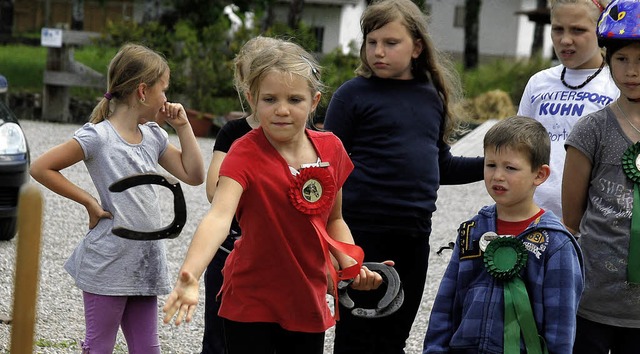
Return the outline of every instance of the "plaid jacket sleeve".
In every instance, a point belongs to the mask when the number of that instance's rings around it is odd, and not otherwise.
[[[540,335],[544,336],[549,353],[571,353],[575,337],[576,323],[576,315],[580,298],[584,285],[583,274],[581,264],[581,254],[577,245],[568,237],[558,232],[555,236],[559,239],[561,245],[547,255],[543,276],[535,278],[542,284],[536,284],[534,290],[541,289],[541,294],[533,300],[534,312],[539,327],[541,326]]]
[[[431,312],[427,330],[424,340],[423,354],[442,353],[449,353],[449,344],[454,331],[454,322],[453,318],[455,310],[454,306],[459,263],[459,246],[457,241],[456,243],[451,258],[441,281]]]

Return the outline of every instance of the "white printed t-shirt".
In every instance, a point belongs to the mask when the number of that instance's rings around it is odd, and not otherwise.
[[[567,138],[577,120],[590,113],[601,109],[615,100],[620,94],[612,79],[607,65],[594,79],[581,89],[573,90],[564,86],[560,79],[564,65],[559,65],[554,67],[541,71],[532,76],[526,86],[518,110],[518,115],[534,118],[543,124],[548,131],[551,142],[551,152],[550,163],[551,173],[548,179],[536,189],[534,197],[537,204],[545,210],[551,211],[562,219],[561,198],[561,187],[564,163],[566,153],[564,145]],[[584,82],[589,76],[595,73],[598,69],[584,69],[580,70],[566,69],[565,81],[570,85],[577,86]]]

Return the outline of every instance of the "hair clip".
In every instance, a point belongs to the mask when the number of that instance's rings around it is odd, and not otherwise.
[[[110,101],[113,97],[113,95],[109,92],[107,92],[102,96],[106,99]]]
[[[316,79],[316,80],[320,81],[320,78],[318,70],[315,67],[309,60],[302,55],[299,56],[310,66],[312,73]]]

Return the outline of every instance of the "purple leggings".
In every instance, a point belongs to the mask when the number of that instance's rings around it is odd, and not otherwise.
[[[82,344],[83,353],[98,354],[109,354],[113,352],[119,327],[121,327],[126,340],[129,354],[160,354],[160,347],[157,328],[157,296],[106,296],[83,292],[86,328],[85,340]]]

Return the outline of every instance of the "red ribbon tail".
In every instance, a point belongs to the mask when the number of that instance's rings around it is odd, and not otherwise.
[[[361,247],[354,244],[350,244],[338,241],[330,237],[327,232],[324,224],[321,218],[317,217],[312,217],[311,222],[318,235],[322,237],[321,241],[323,245],[323,249],[327,266],[330,270],[331,280],[333,284],[334,308],[334,318],[339,321],[339,309],[338,286],[338,281],[355,278],[359,273],[363,263],[364,257],[364,252]],[[335,269],[329,253],[328,245],[356,260],[357,263],[342,270],[338,271]]]

